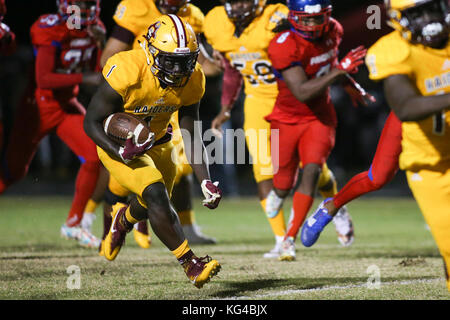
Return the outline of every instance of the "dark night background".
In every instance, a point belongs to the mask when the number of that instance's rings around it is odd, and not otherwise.
[[[343,186],[353,174],[368,169],[375,151],[379,136],[389,110],[384,99],[381,85],[368,80],[366,69],[362,67],[356,78],[378,101],[368,107],[354,108],[345,94],[339,87],[332,87],[332,95],[338,115],[338,126],[335,147],[328,161],[329,166],[338,178],[339,188]],[[33,67],[33,53],[29,41],[29,28],[40,15],[56,11],[55,0],[6,0],[8,12],[3,22],[10,26],[16,35],[19,47],[17,51],[12,57],[0,57],[0,104],[3,110],[3,120],[10,119],[16,112],[20,112],[19,102],[27,83],[28,70]],[[77,158],[55,136],[51,135],[43,141],[32,163],[27,179],[9,189],[7,193],[70,193],[73,187],[73,182],[79,163]],[[369,47],[381,36],[391,31],[382,16],[380,30],[370,30],[365,26],[369,15],[366,8],[371,5],[379,5],[384,15],[382,1],[344,0],[346,1],[334,1],[333,15],[344,27],[345,32],[340,51],[341,56],[345,55],[349,50],[362,44]],[[219,166],[212,168],[213,178],[221,180],[221,185],[229,195],[247,194],[256,195],[256,189],[252,176],[251,167],[247,164],[225,169]],[[207,91],[202,111],[202,118],[207,124],[220,108],[220,90],[213,88]],[[383,190],[373,193],[377,195],[410,195],[404,175],[401,171]],[[102,0],[101,18],[105,24],[109,33],[114,25],[112,17],[119,0]],[[220,4],[220,0],[190,0],[193,4],[201,8],[205,14],[213,7]],[[238,103],[233,111],[232,127],[242,127],[242,106]],[[212,79],[211,82],[220,82],[220,79]],[[268,3],[285,2],[283,1],[268,1]],[[86,106],[89,100],[85,98],[84,102]],[[4,126],[8,127],[9,121]]]

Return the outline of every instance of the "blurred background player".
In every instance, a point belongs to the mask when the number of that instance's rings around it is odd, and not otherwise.
[[[15,34],[10,30],[9,26],[2,22],[7,11],[6,7],[5,0],[0,0],[0,55],[8,56],[14,53],[16,48]],[[1,103],[4,101],[0,101],[0,150],[4,147],[5,143],[8,139],[9,128],[10,126],[10,121],[12,117],[12,113],[9,108]],[[0,162],[2,157],[2,152],[0,152]]]
[[[204,149],[199,127],[194,121],[199,121],[199,103],[205,91],[205,77],[197,59],[199,51],[196,36],[191,26],[177,16],[172,14],[160,16],[148,29],[148,34],[142,38],[142,46],[135,50],[125,51],[115,55],[108,60],[103,70],[105,80],[91,101],[85,121],[85,130],[98,146],[99,157],[106,168],[119,184],[137,196],[131,201],[129,206],[118,203],[113,207],[111,228],[104,241],[104,256],[109,260],[114,260],[125,240],[126,233],[131,231],[137,222],[149,219],[152,229],[165,246],[175,255],[191,282],[199,288],[220,270],[220,264],[208,256],[201,258],[196,257],[190,248],[170,199],[177,169],[172,157],[173,146],[169,124],[173,113],[179,110],[181,127],[189,132],[190,146],[187,150],[189,159],[193,159],[194,147],[200,144]],[[102,122],[112,114],[125,111],[147,122],[152,133],[145,142],[139,144],[131,132],[123,147],[119,145],[105,134]],[[205,196],[202,204],[214,210],[220,202],[221,192],[216,183],[211,182],[207,163],[202,156],[200,162],[191,164],[200,183]]]
[[[21,106],[17,113],[11,135],[4,156],[4,160],[0,177],[0,194],[9,186],[25,176],[41,139],[51,132],[55,132],[58,136],[78,157],[81,163],[76,179],[74,198],[66,221],[61,228],[61,235],[66,238],[78,240],[81,245],[91,247],[98,247],[100,241],[88,231],[80,227],[86,203],[91,196],[96,185],[100,164],[94,142],[84,133],[83,124],[85,110],[77,99],[80,84],[95,86],[102,79],[98,67],[99,41],[95,35],[106,32],[99,18],[100,0],[57,0],[58,13],[40,16],[31,28],[31,37],[35,55],[35,101],[31,100]],[[80,10],[79,15],[69,6],[77,6]]]
[[[279,132],[279,138],[271,144],[279,154],[272,154],[273,162],[278,161],[278,171],[274,173],[273,184],[276,197],[284,198],[289,194],[294,183],[298,166],[301,160],[303,168],[301,181],[294,193],[293,202],[293,212],[281,249],[280,260],[295,260],[295,238],[312,204],[320,171],[334,146],[337,121],[335,110],[331,100],[329,86],[340,80],[345,80],[346,73],[356,73],[367,51],[362,47],[352,50],[339,64],[337,56],[343,33],[342,25],[331,17],[332,7],[330,0],[291,0],[287,2],[289,10],[288,18],[275,30],[279,32],[270,43],[268,51],[277,80],[279,93],[272,113],[264,118],[270,122],[270,128]]]
[[[139,48],[141,36],[147,33],[149,23],[163,14],[176,14],[189,23],[197,34],[202,32],[204,16],[200,9],[185,0],[122,0],[117,8],[114,18],[116,24],[108,41],[101,58],[102,67],[106,63],[107,59],[119,52]],[[191,199],[192,189],[191,175],[192,169],[186,159],[178,123],[178,114],[174,113],[171,122],[174,134],[173,140],[179,155],[175,185],[172,196],[172,200],[187,238],[193,244],[212,244],[217,243],[215,239],[202,234],[196,222]],[[109,215],[112,205],[117,202],[125,203],[129,193],[111,178],[106,192],[104,213],[105,219],[104,238],[109,227],[110,220]],[[143,248],[148,248],[151,242],[146,220],[136,225],[133,231],[136,242]],[[199,61],[203,66],[207,76],[216,73],[217,69],[203,57],[200,54]]]
[[[262,208],[266,213],[277,243],[272,250],[264,254],[264,258],[278,258],[286,230],[283,210],[281,208],[283,199],[276,199],[267,203],[271,196],[273,171],[270,150],[270,124],[263,118],[271,113],[277,97],[278,91],[275,76],[272,71],[272,66],[268,56],[267,50],[270,40],[276,35],[273,31],[279,21],[287,17],[289,9],[283,4],[266,5],[266,1],[260,0],[231,0],[223,1],[224,6],[215,7],[206,15],[204,29],[204,33],[209,44],[219,53],[225,69],[224,73],[222,91],[222,109],[212,123],[212,129],[221,132],[221,125],[230,119],[230,112],[239,93],[244,78],[245,97],[244,108],[244,129],[246,133],[246,142],[253,161],[253,173],[257,184],[258,194]],[[325,197],[329,197],[337,193],[337,184],[331,171],[324,165],[319,184],[319,191]],[[353,239],[350,216],[342,210],[340,215],[335,219],[341,219],[338,232],[349,244]]]

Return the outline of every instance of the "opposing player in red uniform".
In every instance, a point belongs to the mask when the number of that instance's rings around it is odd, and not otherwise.
[[[317,182],[322,166],[326,161],[335,143],[335,129],[337,122],[336,115],[329,92],[329,86],[340,80],[346,81],[345,86],[354,95],[355,83],[347,81],[346,74],[357,72],[359,65],[363,64],[366,51],[362,46],[353,50],[339,63],[337,55],[343,32],[342,26],[331,17],[332,6],[330,0],[288,0],[287,4],[289,9],[288,19],[277,29],[278,33],[269,45],[269,55],[277,80],[279,92],[273,112],[265,118],[271,123],[271,130],[279,130],[279,140],[272,141],[272,160],[275,168],[278,163],[278,171],[273,175],[274,193],[281,198],[285,198],[292,188],[300,160],[303,166],[303,175],[299,186],[294,193],[293,204],[293,213],[281,248],[280,260],[295,260],[295,238],[312,204]],[[364,96],[360,95],[357,99],[364,100]]]
[[[301,232],[301,241],[306,247],[310,247],[316,242],[324,228],[333,218],[341,207],[353,200],[365,194],[378,190],[391,181],[399,169],[399,158],[401,151],[402,129],[401,122],[392,111],[386,121],[377,146],[376,152],[369,170],[360,173],[356,175],[332,198],[325,199],[307,221],[304,225]]]
[[[78,240],[82,246],[98,247],[100,241],[80,226],[85,206],[96,186],[100,164],[94,143],[84,132],[83,125],[85,110],[77,99],[80,84],[97,85],[101,78],[98,66],[98,56],[99,42],[97,36],[105,28],[98,17],[100,10],[100,0],[58,0],[58,13],[43,15],[31,27],[31,38],[35,53],[35,66],[36,88],[34,96],[37,103],[26,103],[18,109],[8,146],[5,152],[5,157],[0,175],[0,195],[8,187],[25,176],[41,139],[51,132],[55,132],[79,158],[81,163],[76,180],[73,202],[66,221],[61,228],[61,236]]]

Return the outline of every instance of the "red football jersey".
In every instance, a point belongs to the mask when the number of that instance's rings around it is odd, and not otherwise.
[[[278,87],[279,91],[275,106],[272,113],[265,118],[269,121],[276,120],[285,123],[300,123],[318,119],[325,124],[329,125],[336,126],[337,122],[335,110],[330,97],[329,90],[305,104],[297,100],[291,92],[282,77],[281,71],[290,67],[298,65],[302,67],[309,79],[321,76],[329,72],[332,68],[338,64],[338,47],[341,42],[343,31],[342,26],[335,20],[331,18],[329,30],[320,41],[308,41],[292,29],[278,34],[272,40],[268,49],[269,56],[272,62],[272,67],[277,79]]]
[[[53,81],[47,81],[44,88],[38,84],[39,94],[47,97],[52,96],[60,98],[68,99],[78,94],[78,85],[82,80],[82,72],[96,70],[98,61],[97,56],[98,53],[95,39],[90,36],[85,28],[79,29],[70,29],[67,24],[67,21],[55,14],[48,14],[40,17],[31,27],[31,39],[36,55],[40,49],[54,47],[54,57],[48,57],[50,63],[53,64],[52,70],[45,70],[47,79],[52,77]],[[45,65],[40,67],[36,66],[36,79],[42,76],[40,69],[45,69]]]

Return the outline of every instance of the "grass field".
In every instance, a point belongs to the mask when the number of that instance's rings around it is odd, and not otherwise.
[[[0,197],[0,299],[133,299],[164,300],[241,299],[259,300],[316,299],[450,299],[444,280],[442,259],[413,199],[366,198],[352,202],[349,207],[355,226],[356,240],[350,248],[339,247],[332,223],[324,232],[315,246],[305,249],[297,239],[297,261],[283,262],[262,259],[262,254],[273,247],[273,239],[269,227],[256,199],[225,199],[217,210],[211,211],[201,207],[199,198],[195,202],[197,219],[204,233],[215,236],[219,242],[216,246],[192,246],[197,255],[210,255],[222,264],[222,272],[200,291],[190,284],[174,257],[155,237],[151,248],[146,250],[139,248],[130,234],[116,261],[108,262],[94,250],[79,247],[76,242],[60,238],[59,229],[65,218],[70,202],[68,197],[49,197]],[[67,268],[73,265],[80,267],[80,289],[67,289]],[[102,224],[99,207],[94,232],[100,236]],[[380,288],[371,288],[372,280],[379,274]]]

